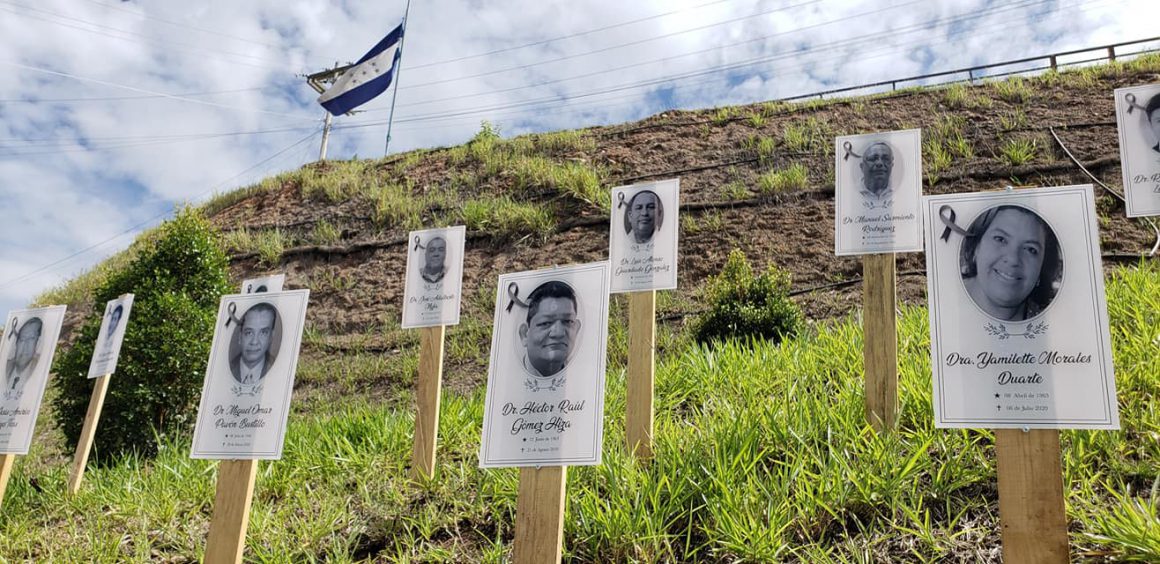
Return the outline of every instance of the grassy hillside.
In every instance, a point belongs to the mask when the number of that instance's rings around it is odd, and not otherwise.
[[[570,470],[565,550],[576,561],[994,562],[999,558],[994,459],[991,432],[933,430],[923,255],[899,254],[901,421],[898,433],[877,437],[864,425],[861,399],[860,260],[833,256],[833,136],[921,126],[926,193],[968,192],[1014,186],[1090,183],[1062,147],[1113,189],[1121,184],[1111,89],[1160,80],[1160,56],[1042,76],[848,99],[669,112],[630,124],[505,139],[486,123],[468,144],[367,160],[317,162],[203,204],[230,250],[233,278],[285,271],[288,288],[312,289],[284,460],[261,465],[246,557],[256,561],[500,561],[510,549],[517,473],[476,469],[496,276],[501,273],[607,257],[608,187],[676,176],[681,178],[679,290],[658,295],[657,462],[643,466],[630,461],[623,446],[624,368],[627,352],[625,299],[612,299],[604,465]],[[1147,223],[1125,218],[1123,204],[1107,191],[1096,189],[1124,429],[1119,432],[1064,432],[1065,478],[1073,553],[1089,561],[1160,561],[1160,332],[1160,262],[1139,257],[1156,239]],[[0,516],[0,559],[76,561],[194,561],[202,556],[217,466],[188,458],[189,443],[168,444],[156,460],[131,459],[88,471],[82,495],[68,500],[63,494],[71,452],[44,410],[31,454],[18,462]],[[406,231],[450,224],[468,225],[462,324],[448,329],[438,477],[420,488],[408,482],[418,335],[399,327]],[[719,270],[732,248],[743,249],[758,268],[773,262],[793,273],[793,298],[812,319],[804,336],[776,346],[754,341],[706,349],[691,344],[687,322],[701,312],[704,280]],[[130,248],[36,301],[70,304],[69,328],[91,309],[91,290],[151,242],[147,232]]]
[[[908,307],[900,319],[900,424],[896,434],[876,435],[864,422],[861,379],[861,329],[853,317],[822,324],[805,336],[774,346],[760,341],[686,350],[664,358],[658,367],[656,461],[642,466],[628,457],[623,437],[624,371],[609,373],[603,466],[570,469],[565,532],[565,553],[574,561],[998,562],[999,554],[993,435],[986,431],[932,429],[929,333],[925,308]],[[261,464],[246,556],[259,563],[291,560],[437,562],[501,562],[511,545],[517,471],[477,469],[483,390],[446,396],[441,415],[441,448],[436,479],[424,486],[413,486],[407,477],[413,419],[409,407],[349,399],[292,419],[283,460]],[[200,558],[212,504],[215,464],[188,459],[189,441],[169,445],[155,462],[133,460],[88,472],[85,490],[73,500],[63,497],[66,466],[41,462],[54,458],[41,447],[15,473],[0,521],[0,553],[14,559],[111,562],[129,560],[193,561]],[[1154,264],[1116,270],[1107,285],[1123,430],[1063,432],[1064,476],[1073,553],[1091,561],[1160,561],[1160,407],[1160,355],[1160,267]]]

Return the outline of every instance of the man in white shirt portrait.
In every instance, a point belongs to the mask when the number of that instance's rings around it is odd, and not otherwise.
[[[36,355],[43,329],[43,321],[37,317],[32,317],[21,326],[11,338],[15,339],[15,349],[12,358],[6,362],[5,378],[5,393],[19,392],[31,378],[36,366],[37,355]]]

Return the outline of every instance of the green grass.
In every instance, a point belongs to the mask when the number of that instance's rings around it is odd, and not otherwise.
[[[1039,144],[1036,140],[1028,138],[1009,138],[1001,145],[999,157],[1004,162],[1012,166],[1018,166],[1030,163],[1034,160],[1039,152],[1040,148]]]
[[[279,229],[250,230],[243,228],[224,233],[223,244],[227,250],[239,253],[245,253],[252,252],[258,255],[259,263],[268,266],[277,265],[286,247],[291,246],[291,242],[288,236]]]
[[[1016,76],[1004,80],[991,83],[991,86],[995,91],[999,98],[1013,105],[1022,105],[1031,100],[1033,94],[1032,89],[1024,78]]]
[[[416,229],[422,226],[422,214],[426,206],[426,202],[414,193],[411,184],[383,183],[370,188],[367,195],[372,204],[372,219],[378,226],[386,228],[395,227],[408,230]]]
[[[340,241],[342,237],[342,229],[338,227],[326,220],[321,220],[316,224],[311,232],[310,239],[314,243],[322,245],[333,245]]]
[[[800,163],[794,163],[787,167],[774,169],[761,175],[758,179],[758,185],[760,192],[766,194],[805,189],[808,185],[808,169]]]
[[[783,142],[789,150],[797,152],[818,152],[826,150],[832,142],[833,130],[829,123],[824,118],[814,117],[809,117],[804,120],[786,125],[783,132]]]
[[[930,397],[929,332],[925,309],[905,308],[899,324],[900,424],[895,433],[877,435],[865,425],[862,403],[862,334],[854,319],[827,324],[779,346],[734,342],[711,348],[688,347],[661,356],[657,369],[655,462],[645,465],[631,461],[623,443],[624,382],[619,368],[609,373],[603,464],[568,471],[565,556],[580,562],[675,561],[797,561],[818,562],[905,561],[975,561],[998,541],[993,438],[989,431],[933,429]],[[452,562],[501,562],[507,556],[514,518],[517,471],[477,469],[483,391],[443,394],[437,479],[422,485],[411,484],[408,474],[413,418],[406,395],[384,404],[359,399],[357,392],[325,409],[292,415],[283,460],[260,464],[245,556],[252,561],[357,560]],[[38,447],[17,462],[0,517],[0,556],[13,560],[111,562],[201,558],[213,499],[215,463],[188,459],[188,442],[168,443],[156,460],[127,459],[113,466],[90,468],[80,495],[66,498],[67,458]],[[1160,409],[1155,401],[1160,371],[1160,266],[1114,270],[1107,287],[1123,429],[1119,431],[1064,431],[1063,468],[1073,555],[1094,550],[1115,561],[1155,562],[1160,556],[1157,485],[1160,475]],[[391,364],[365,355],[346,368],[340,358],[300,375],[301,383],[332,380],[358,390]],[[407,379],[409,366],[390,378]]]
[[[531,204],[516,202],[508,197],[503,197],[472,200],[464,203],[461,212],[464,223],[469,231],[482,231],[513,236],[518,234],[529,233],[544,236],[556,227],[554,217],[544,205]]]
[[[977,110],[992,108],[993,103],[991,99],[975,91],[969,85],[962,83],[956,83],[943,89],[942,103],[950,109],[959,110]]]

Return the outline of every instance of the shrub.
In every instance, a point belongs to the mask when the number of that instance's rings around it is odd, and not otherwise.
[[[229,290],[227,258],[211,225],[197,212],[187,208],[160,228],[149,245],[122,269],[109,275],[104,283],[94,291],[92,311],[80,329],[79,338],[56,362],[58,394],[53,400],[58,425],[72,446],[77,443],[93,386],[86,377],[106,301],[125,293],[136,294],[116,372],[112,377],[95,438],[94,460],[110,459],[129,452],[147,456],[157,453],[158,441],[188,433],[195,417],[196,402],[204,378],[219,297]]]
[[[721,273],[711,279],[707,284],[705,292],[710,304],[710,310],[701,316],[694,327],[694,338],[701,343],[727,339],[755,337],[771,340],[776,343],[797,333],[803,324],[803,317],[799,308],[788,297],[791,281],[788,273],[771,264],[766,271],[754,276],[753,270],[743,252],[736,249],[731,252]]]

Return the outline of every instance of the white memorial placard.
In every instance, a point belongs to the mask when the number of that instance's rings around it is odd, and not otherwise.
[[[465,249],[465,226],[456,226],[447,228],[412,231],[409,236],[403,311],[402,328],[413,328],[455,325],[459,324],[463,264]]]
[[[837,255],[853,255],[923,251],[923,228],[920,210],[922,177],[921,148],[921,131],[917,129],[839,137],[835,139],[836,156],[835,165],[835,251]]]
[[[95,378],[114,373],[118,362],[119,354],[126,330],[134,298],[134,294],[125,294],[107,302],[95,346],[93,355],[88,373],[88,378]]]
[[[611,289],[612,293],[673,289],[677,288],[677,257],[679,197],[679,178],[612,188],[613,211],[611,215],[609,258],[612,270]]]
[[[17,310],[9,313],[0,345],[0,357],[3,369],[0,397],[0,454],[27,454],[30,445],[65,313],[66,306],[52,306],[43,308]]]
[[[928,247],[926,253],[931,339],[935,423],[937,427],[1089,429],[1117,429],[1119,424],[1093,189],[1091,185],[931,196],[924,198]]]
[[[1160,83],[1119,89],[1114,91],[1127,216],[1135,217],[1160,215]]]
[[[601,462],[609,287],[609,267],[606,261],[562,268],[500,275],[497,296],[480,455],[480,467],[503,467],[595,465]]]
[[[277,459],[281,456],[309,294],[308,289],[282,292],[222,296],[193,438],[192,458],[219,459]]]
[[[241,286],[240,293],[245,294],[276,292],[282,292],[285,279],[285,274],[277,274],[268,276],[253,278],[244,280]]]

